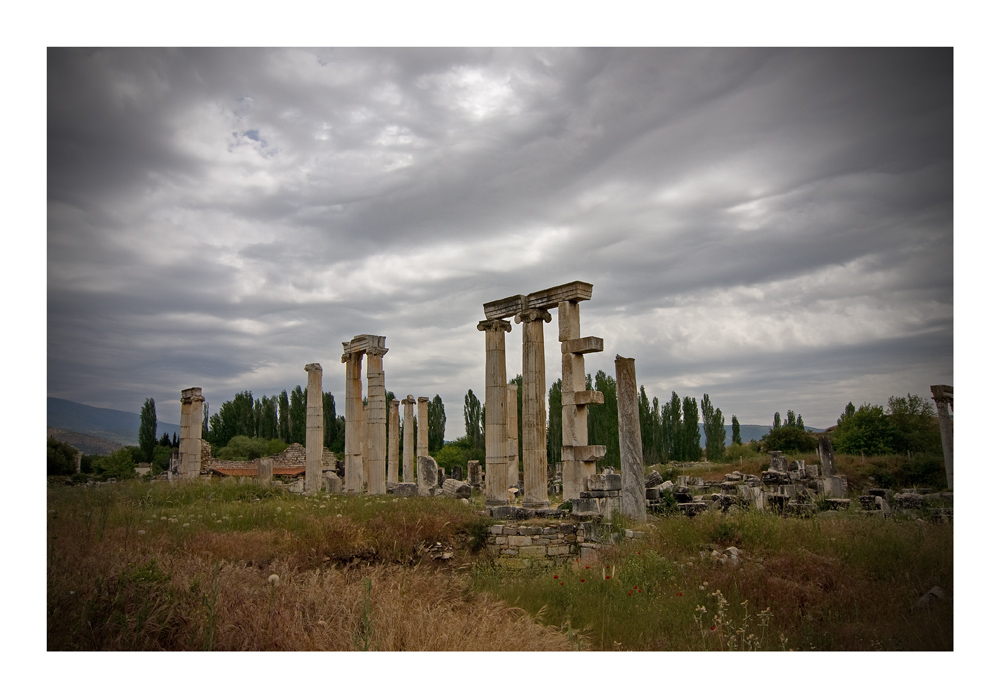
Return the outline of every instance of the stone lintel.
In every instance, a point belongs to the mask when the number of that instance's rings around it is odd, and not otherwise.
[[[524,304],[525,296],[521,295],[516,295],[489,302],[484,304],[484,309],[487,320],[498,320],[510,317],[520,312],[524,309]]]
[[[593,462],[601,460],[605,457],[607,448],[605,445],[583,445],[581,446],[562,446],[561,461],[574,461]]]
[[[371,335],[357,335],[349,342],[342,342],[343,348],[343,354],[342,361],[346,362],[349,355],[356,353],[364,353],[381,350],[384,355],[385,351],[385,336]]]
[[[597,404],[604,404],[604,394],[600,391],[577,391],[573,392],[562,392],[562,405],[574,405],[579,406]]]
[[[591,336],[561,341],[562,353],[567,354],[584,354],[600,352],[604,352],[604,343],[603,338]]]
[[[572,282],[529,294],[525,299],[525,304],[528,309],[542,309],[546,310],[556,308],[560,302],[565,301],[579,302],[591,299],[593,284],[580,281]]]

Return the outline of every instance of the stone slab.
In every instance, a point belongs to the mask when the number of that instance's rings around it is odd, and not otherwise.
[[[566,340],[561,343],[561,350],[563,354],[583,354],[604,352],[604,342],[603,338],[591,336],[573,339]]]

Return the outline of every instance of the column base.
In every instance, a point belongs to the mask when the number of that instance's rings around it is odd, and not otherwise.
[[[551,502],[547,499],[537,499],[526,496],[522,503],[523,508],[536,509],[551,508]]]
[[[505,506],[511,505],[511,501],[504,499],[506,500],[486,500],[485,505],[486,507],[490,507]]]

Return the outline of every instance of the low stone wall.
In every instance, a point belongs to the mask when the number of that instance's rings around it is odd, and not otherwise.
[[[568,562],[580,556],[581,545],[585,538],[585,526],[581,523],[558,523],[545,525],[524,525],[514,526],[502,524],[491,525],[487,542],[487,549],[497,557],[498,562],[504,566],[513,568],[550,567]]]

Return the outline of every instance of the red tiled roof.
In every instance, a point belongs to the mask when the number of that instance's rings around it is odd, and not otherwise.
[[[257,467],[212,467],[210,472],[225,476],[250,477],[257,477]],[[275,476],[296,476],[304,475],[306,470],[305,466],[292,466],[288,467],[274,466],[271,473]]]

